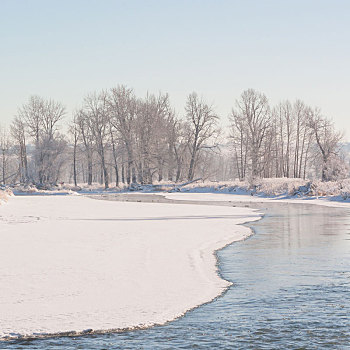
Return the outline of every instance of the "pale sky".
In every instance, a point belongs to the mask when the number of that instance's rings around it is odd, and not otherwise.
[[[90,92],[123,84],[133,87],[138,95],[143,96],[148,92],[169,92],[172,103],[178,112],[182,115],[186,97],[191,91],[196,91],[215,106],[224,124],[233,105],[243,90],[253,88],[265,93],[273,105],[287,98],[291,100],[300,98],[310,105],[320,107],[324,114],[334,119],[338,128],[346,131],[346,138],[350,141],[350,115],[348,106],[350,87],[350,0],[274,0],[208,1],[204,0],[112,1],[102,0],[60,1],[36,0],[0,0],[0,124],[8,124],[16,113],[18,107],[34,94],[60,101],[67,106],[68,116],[80,105],[83,97]]]

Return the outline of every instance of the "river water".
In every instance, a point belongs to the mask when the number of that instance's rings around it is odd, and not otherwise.
[[[249,225],[256,233],[245,241],[237,242],[218,252],[220,274],[226,279],[234,283],[224,295],[187,313],[184,317],[162,326],[120,333],[74,337],[61,337],[38,340],[28,340],[0,343],[0,349],[175,349],[340,349],[350,349],[350,211],[346,209],[332,208],[312,205],[256,203],[252,204],[227,202],[204,203],[206,204],[248,206],[265,211],[265,215],[262,220]],[[182,202],[166,200],[159,196],[115,196],[103,199],[137,201]]]

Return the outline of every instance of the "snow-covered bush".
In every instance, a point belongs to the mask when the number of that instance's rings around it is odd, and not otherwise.
[[[39,192],[39,191],[36,186],[32,185],[28,185],[19,184],[15,185],[14,185],[11,187],[13,191],[18,192],[28,193],[32,193]]]
[[[257,180],[256,193],[271,196],[290,195],[294,195],[299,188],[306,185],[308,182],[302,179],[280,178],[273,178],[269,179],[263,179]]]
[[[0,189],[0,205],[2,201],[3,202],[7,201],[9,197],[13,195],[12,191],[8,189]]]
[[[284,195],[285,196],[340,196],[345,199],[350,197],[350,179],[346,179],[339,181],[335,181],[323,182],[318,180],[312,181],[300,179],[286,178],[271,178],[269,179],[256,179],[252,181],[236,181],[219,182],[201,181],[178,187],[178,190],[184,192],[197,192],[230,193],[258,195],[272,197]]]
[[[325,174],[326,178],[330,181],[334,181],[346,179],[349,175],[349,165],[340,158],[339,156],[335,155],[331,155],[327,162],[325,166]]]
[[[307,180],[284,178],[273,178],[271,179],[257,179],[244,181],[234,180],[235,181],[218,182],[204,181],[192,183],[181,187],[181,191],[210,192],[235,193],[246,193],[269,196],[292,195],[297,191],[300,186],[304,186],[307,184]]]
[[[250,191],[250,185],[248,181],[241,181],[237,180],[229,181],[204,181],[200,180],[202,181],[198,181],[183,185],[178,185],[177,188],[182,191],[201,192],[217,192],[228,193],[235,192],[239,189],[241,191]]]
[[[6,193],[2,190],[0,190],[0,202],[6,200],[7,198],[7,197]]]

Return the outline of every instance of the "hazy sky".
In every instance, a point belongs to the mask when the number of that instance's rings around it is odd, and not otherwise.
[[[299,98],[312,106],[320,106],[324,114],[334,119],[338,128],[344,128],[350,141],[350,115],[348,105],[350,94],[350,0],[328,0],[224,1],[217,0],[131,1],[76,1],[0,0],[0,124],[8,124],[18,108],[32,93],[62,101],[67,106],[68,116],[79,106],[84,95],[92,91],[123,84],[133,87],[138,95],[145,95],[147,91],[157,93],[161,91],[169,93],[173,104],[179,113],[183,113],[184,102],[188,93],[196,91],[208,101],[214,103],[217,111],[225,120],[236,100],[244,89],[253,88],[264,92],[273,104],[287,98],[292,100]]]

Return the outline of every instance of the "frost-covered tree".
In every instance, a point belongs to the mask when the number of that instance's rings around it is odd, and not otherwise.
[[[243,143],[240,147],[240,154],[239,159],[241,172],[240,178],[246,171],[246,162],[245,157],[248,156],[251,168],[251,174],[253,178],[261,175],[264,169],[265,164],[263,162],[265,149],[264,148],[264,143],[268,130],[272,125],[272,121],[269,104],[266,96],[250,88],[242,93],[240,99],[236,101],[236,108],[232,110],[231,119],[233,132],[232,137],[236,143]]]
[[[139,181],[142,183],[151,183],[156,176],[159,181],[163,179],[166,167],[168,163],[169,148],[168,141],[168,120],[169,116],[172,112],[167,94],[160,94],[156,96],[149,93],[146,98],[138,100],[137,117],[135,121],[135,146],[137,161],[136,163],[138,172]]]
[[[105,189],[109,188],[109,175],[107,167],[107,149],[109,141],[109,120],[110,116],[108,106],[108,96],[106,91],[103,91],[99,93],[94,93],[89,95],[84,99],[82,112],[84,116],[86,123],[86,127],[90,129],[89,132],[93,137],[96,146],[96,150],[99,156],[101,164],[101,168],[103,173],[103,178]]]
[[[219,117],[217,115],[214,111],[212,106],[208,105],[204,100],[198,97],[197,93],[193,92],[188,96],[185,109],[187,125],[189,133],[188,136],[188,145],[190,156],[187,180],[193,180],[200,153],[205,148],[216,147],[215,141],[219,133],[218,124]]]
[[[8,133],[6,129],[1,127],[0,128],[0,155],[1,159],[0,163],[1,171],[1,182],[4,186],[6,184],[10,177],[10,175],[8,171],[9,169],[9,165],[11,146],[11,141]]]
[[[231,123],[230,128],[230,142],[232,146],[233,152],[233,156],[236,169],[238,177],[241,180],[245,179],[247,173],[249,144],[248,141],[248,131],[246,127],[245,119],[241,117],[233,111],[230,118]]]
[[[323,181],[343,177],[348,173],[343,158],[338,156],[341,137],[330,120],[321,116],[319,110],[310,108],[299,100],[292,103],[287,100],[270,109],[266,95],[251,89],[244,91],[238,99],[230,117],[230,132],[228,140],[219,139],[219,119],[212,107],[193,93],[187,97],[184,119],[178,118],[170,103],[168,94],[148,94],[143,98],[137,97],[132,89],[121,85],[112,89],[88,95],[68,126],[66,136],[59,132],[66,111],[63,104],[34,95],[19,109],[9,131],[0,134],[0,182],[14,182],[19,179],[21,183],[54,184],[59,181],[86,182],[90,185],[95,181],[100,181],[107,189],[113,180],[117,186],[121,183],[148,183],[165,180],[175,181],[192,180],[196,176],[206,179],[217,180],[233,178],[278,177],[317,177],[321,174]],[[231,152],[226,145],[229,140]]]
[[[127,183],[136,182],[136,175],[134,154],[135,152],[135,137],[134,132],[137,107],[137,101],[135,96],[133,90],[122,85],[111,89],[108,97],[108,101],[110,116],[110,124],[113,129],[117,131],[125,150],[126,172],[126,179]],[[122,177],[124,177],[124,158],[122,154]]]
[[[332,156],[337,156],[339,152],[340,146],[340,142],[343,136],[341,132],[337,132],[334,127],[334,123],[327,118],[322,116],[320,110],[316,108],[310,112],[309,119],[309,126],[311,129],[313,134],[321,157],[322,163],[322,181],[328,181],[330,180],[328,168]]]
[[[283,177],[290,177],[292,168],[292,145],[294,136],[295,124],[294,119],[294,115],[292,105],[289,101],[284,101],[286,102],[279,103],[279,105],[274,108],[273,113],[277,127],[276,128],[277,138],[276,136],[277,145],[276,143],[277,156],[279,160],[281,172]]]
[[[293,104],[288,101],[281,103],[273,109],[273,114],[275,149],[275,158],[276,170],[275,175],[278,177],[293,177],[298,178],[305,177],[306,167],[308,161],[311,139],[311,131],[308,125],[308,121],[310,108],[306,106],[302,101],[298,100]]]
[[[88,185],[92,185],[93,177],[93,157],[95,150],[95,143],[93,134],[92,130],[91,121],[88,114],[84,113],[84,109],[79,109],[76,113],[75,119],[79,130],[80,142],[82,145],[83,152],[85,160],[84,165],[86,165],[87,176],[86,177]],[[85,170],[83,166],[83,175]]]
[[[28,102],[21,107],[18,111],[18,116],[19,120],[24,122],[26,130],[35,146],[34,153],[33,175],[32,180],[41,184],[56,182],[63,163],[63,155],[66,145],[63,135],[59,133],[59,125],[66,113],[65,108],[61,103],[50,100],[46,100],[38,96],[31,96]],[[17,122],[17,127],[21,126]]]
[[[324,167],[325,176],[328,181],[337,181],[342,180],[348,177],[349,177],[349,173],[350,169],[349,164],[348,164],[338,155],[333,154],[328,158],[327,162]]]
[[[294,103],[293,108],[295,127],[295,136],[294,155],[293,174],[295,178],[305,178],[306,174],[307,162],[308,162],[310,146],[312,138],[312,134],[311,130],[308,125],[308,119],[310,112],[310,108],[301,101],[299,99]]]
[[[29,179],[28,174],[28,168],[27,151],[26,138],[25,123],[22,118],[16,116],[11,124],[11,135],[13,140],[14,146],[15,151],[18,157],[18,170],[20,182],[23,184],[27,183]]]
[[[73,177],[74,185],[77,186],[77,158],[78,144],[80,136],[79,131],[79,126],[77,120],[77,114],[75,114],[69,126],[69,132],[70,140],[72,144],[73,150],[72,158],[73,162],[72,166],[73,170]]]

